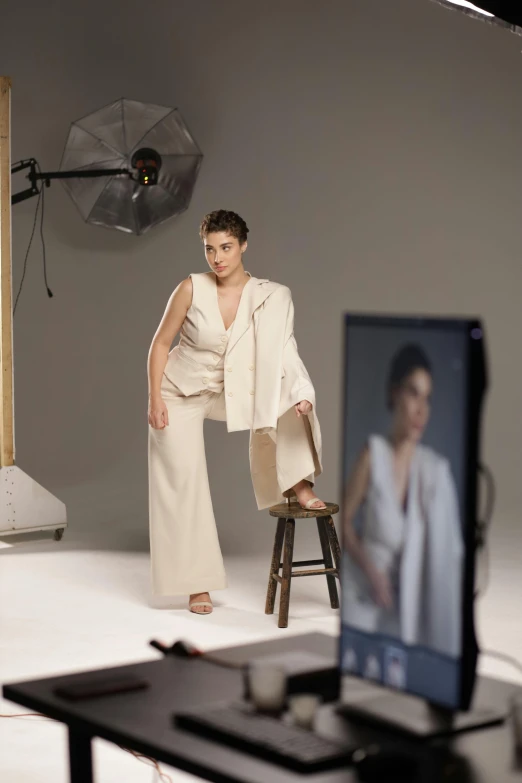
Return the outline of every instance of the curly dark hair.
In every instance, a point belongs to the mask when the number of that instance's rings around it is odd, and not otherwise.
[[[421,369],[424,370],[431,376],[433,375],[432,364],[424,351],[418,344],[407,344],[398,350],[393,358],[390,366],[386,391],[386,396],[387,406],[389,410],[393,410],[393,394],[415,370]]]
[[[245,221],[236,212],[221,209],[211,212],[205,216],[201,224],[199,233],[202,240],[211,232],[225,232],[237,238],[239,243],[242,244],[246,241],[249,230]]]

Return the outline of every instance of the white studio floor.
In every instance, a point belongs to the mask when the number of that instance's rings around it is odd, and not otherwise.
[[[70,531],[66,531],[63,542],[4,539],[0,544],[0,670],[2,683],[155,659],[160,655],[147,644],[153,637],[170,644],[176,638],[185,638],[206,650],[312,631],[337,634],[338,612],[330,608],[324,578],[293,581],[289,628],[277,628],[277,615],[265,616],[264,607],[270,552],[256,558],[226,558],[230,588],[213,594],[216,610],[208,617],[191,615],[180,600],[179,608],[152,608],[148,602],[148,553],[88,547],[85,542],[71,543]],[[522,537],[515,524],[502,524],[497,519],[490,538],[490,586],[478,606],[478,628],[481,645],[522,659],[522,628],[519,604],[522,591],[522,571],[519,566]],[[66,732],[61,724],[35,717],[0,719],[0,780],[11,783],[68,783]],[[104,741],[94,740],[95,776],[98,783],[159,783],[159,777],[152,767]],[[517,670],[494,658],[481,661],[481,672],[508,680],[522,682]],[[161,765],[173,783],[196,781],[194,777]],[[0,712],[4,715],[26,711],[0,698]]]

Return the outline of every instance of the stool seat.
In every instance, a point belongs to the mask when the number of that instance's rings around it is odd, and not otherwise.
[[[287,519],[288,518],[317,518],[328,517],[339,512],[339,505],[332,503],[326,503],[326,508],[317,508],[303,509],[296,500],[295,502],[285,502],[269,507],[269,514],[274,517]]]
[[[270,507],[269,514],[278,519],[273,549],[266,600],[265,613],[273,614],[278,583],[281,587],[278,627],[283,628],[288,626],[290,591],[292,577],[302,577],[324,575],[327,581],[331,608],[339,608],[339,599],[335,580],[340,578],[341,552],[332,515],[338,513],[339,505],[327,502],[325,508],[302,509],[294,493],[284,492],[287,501]],[[293,555],[295,528],[295,520],[315,518],[323,557],[317,560],[293,561]],[[294,570],[294,566],[306,566],[306,569]]]

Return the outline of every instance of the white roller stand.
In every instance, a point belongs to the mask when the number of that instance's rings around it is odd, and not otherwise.
[[[55,539],[60,540],[67,525],[66,505],[15,465],[0,468],[0,536],[41,531],[55,531]]]
[[[0,298],[1,313],[0,328],[0,383],[1,391],[0,416],[0,536],[41,531],[55,531],[55,539],[60,540],[67,525],[66,505],[15,465],[14,431],[12,311],[11,184],[10,118],[11,83],[9,78],[0,76],[0,261],[1,275]]]

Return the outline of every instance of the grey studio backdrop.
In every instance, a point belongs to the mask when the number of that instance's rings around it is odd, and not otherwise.
[[[70,122],[121,96],[178,107],[205,156],[190,210],[139,239],[85,225],[64,190],[56,183],[47,191],[45,233],[52,300],[47,299],[42,276],[41,249],[36,235],[14,325],[17,462],[20,467],[68,504],[69,528],[58,546],[65,550],[78,540],[147,551],[147,351],[171,291],[188,273],[207,269],[197,232],[203,214],[220,206],[241,212],[252,230],[245,265],[252,274],[290,285],[296,306],[296,334],[300,350],[315,384],[324,443],[324,473],[316,488],[326,500],[339,501],[342,313],[347,310],[481,315],[486,324],[494,384],[486,409],[484,455],[496,473],[499,495],[494,535],[518,521],[522,484],[519,479],[522,383],[519,336],[522,332],[520,199],[522,190],[522,60],[519,37],[449,11],[428,0],[267,0],[261,4],[233,0],[148,0],[146,12],[155,23],[144,24],[143,4],[55,0],[51,3],[3,1],[0,35],[1,71],[13,77],[13,160],[34,155],[46,169],[57,169]],[[248,465],[248,433],[227,434],[222,423],[206,425],[207,458],[222,547],[227,554],[264,554],[268,567],[275,522],[255,506]],[[33,200],[14,207],[14,291],[18,289],[35,207]],[[318,552],[313,524],[298,528],[297,549]]]

